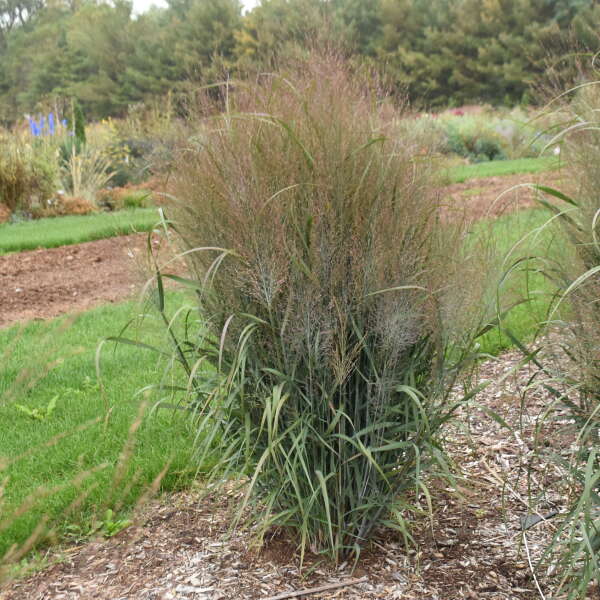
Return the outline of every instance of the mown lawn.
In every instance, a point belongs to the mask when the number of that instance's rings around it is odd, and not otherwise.
[[[544,209],[528,209],[505,215],[492,221],[486,221],[476,224],[473,228],[473,235],[490,235],[494,254],[501,265],[495,281],[490,282],[494,291],[502,297],[502,304],[498,308],[501,313],[514,304],[526,300],[513,308],[504,315],[500,327],[496,327],[481,338],[482,351],[494,355],[512,347],[513,343],[507,334],[507,330],[518,339],[522,341],[531,341],[539,325],[547,319],[548,311],[555,289],[549,280],[542,273],[542,263],[539,259],[522,260],[526,257],[542,257],[551,256],[553,252],[561,251],[562,246],[555,227],[548,225],[551,214]]]
[[[471,179],[513,175],[518,174],[533,174],[557,169],[560,165],[559,160],[553,156],[551,157],[525,158],[510,160],[502,160],[485,162],[469,165],[462,165],[450,167],[446,171],[447,178],[450,183],[461,183]]]
[[[0,225],[0,254],[11,252],[34,249],[41,247],[49,248],[85,242],[138,232],[150,231],[159,221],[159,216],[156,208],[120,210],[113,213],[99,213],[90,215],[47,218],[31,221]]]
[[[0,484],[0,558],[14,545],[23,545],[41,521],[47,520],[49,528],[59,535],[69,532],[81,535],[89,533],[95,521],[101,522],[108,507],[115,510],[114,522],[119,521],[165,467],[161,489],[172,489],[185,484],[197,472],[192,457],[194,435],[186,412],[163,409],[150,413],[157,396],[135,395],[145,385],[159,381],[164,366],[153,353],[132,346],[107,344],[101,354],[102,394],[95,375],[95,355],[99,341],[106,335],[115,335],[141,309],[135,303],[125,303],[95,309],[73,318],[61,318],[48,323],[32,323],[23,328],[15,327],[0,332],[0,348],[4,354],[0,371]],[[130,333],[168,349],[163,326],[150,317],[139,327],[134,327]],[[184,299],[181,294],[169,293],[171,305],[181,305]],[[53,403],[56,408],[48,415],[48,409]]]

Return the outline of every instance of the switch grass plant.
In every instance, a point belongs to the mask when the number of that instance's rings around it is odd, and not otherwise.
[[[195,278],[186,283],[197,290],[199,312],[206,321],[201,332],[177,341],[177,356],[189,378],[187,400],[196,413],[199,459],[212,452],[221,457],[209,479],[214,482],[237,477],[246,491],[235,522],[249,506],[259,539],[277,528],[292,529],[300,551],[322,552],[339,560],[357,554],[380,526],[396,527],[409,539],[410,515],[427,505],[429,479],[449,469],[439,440],[442,428],[463,398],[450,395],[453,386],[470,362],[483,311],[480,249],[465,243],[462,223],[441,223],[431,164],[417,141],[395,135],[393,120],[384,120],[373,87],[352,77],[337,58],[313,58],[299,70],[221,87],[218,108],[207,94],[200,94],[197,117],[190,121],[191,138],[183,145],[172,178],[174,194],[173,220]],[[159,306],[164,275],[157,272]]]
[[[559,485],[566,509],[544,558],[553,561],[553,570],[559,574],[558,588],[569,598],[588,598],[591,584],[600,582],[600,466],[598,442],[600,430],[600,366],[599,353],[600,319],[598,314],[600,258],[600,249],[596,235],[600,203],[591,219],[587,219],[593,200],[580,189],[581,197],[572,198],[556,190],[547,189],[548,195],[561,200],[554,206],[566,244],[561,255],[551,260],[545,259],[544,272],[555,287],[554,301],[550,303],[546,326],[560,335],[562,359],[557,362],[536,358],[535,362],[547,376],[544,387],[554,395],[555,401],[545,409],[538,426],[541,431],[548,426],[570,441],[568,446],[552,445],[548,449],[541,438],[538,450],[544,459],[551,459],[565,478]]]
[[[600,221],[600,141],[598,113],[600,96],[597,81],[570,91],[563,97],[569,99],[558,109],[567,120],[554,139],[561,144],[572,175],[571,185],[564,191],[538,185],[538,190],[545,195],[539,201],[553,214],[544,227],[558,229],[562,240],[561,251],[538,259],[539,270],[555,289],[554,301],[550,303],[545,325],[560,335],[561,357],[556,363],[532,353],[533,359],[546,375],[545,387],[556,399],[539,418],[540,431],[548,426],[557,433],[553,438],[568,440],[566,444],[541,444],[536,455],[553,461],[563,477],[558,492],[563,495],[566,509],[561,515],[554,537],[543,559],[551,562],[558,579],[556,597],[588,598],[593,584],[600,585],[600,458],[598,444],[600,429],[600,313],[597,308],[600,297],[600,239],[598,234]]]

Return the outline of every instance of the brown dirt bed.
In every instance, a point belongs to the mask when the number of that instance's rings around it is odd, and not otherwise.
[[[480,179],[472,179],[462,183],[452,184],[441,189],[448,211],[459,212],[465,211],[469,219],[479,219],[495,217],[518,209],[529,208],[535,206],[535,192],[528,184],[541,184],[551,187],[561,187],[564,176],[560,171],[544,173],[495,177]]]
[[[35,319],[46,319],[70,312],[85,310],[101,304],[112,303],[132,297],[143,280],[141,264],[144,260],[147,244],[147,235],[136,234],[50,249],[41,249],[0,256],[0,327],[5,327],[15,323]]]
[[[103,303],[122,301],[132,296],[143,280],[139,263],[145,252],[146,236],[142,234],[114,238],[51,249],[42,249],[0,256],[0,328],[25,320],[51,318],[65,313],[84,310]],[[541,175],[523,175],[472,180],[465,183],[451,185],[441,190],[448,211],[466,212],[470,218],[485,218],[520,208],[532,206],[534,202],[532,190],[520,188],[499,196],[516,185],[544,180],[547,185],[555,184],[561,176],[557,173]]]

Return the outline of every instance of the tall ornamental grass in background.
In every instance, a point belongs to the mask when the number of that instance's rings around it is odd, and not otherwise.
[[[27,211],[36,203],[44,202],[54,194],[58,174],[52,163],[52,157],[46,146],[27,143],[24,139],[0,131],[0,204],[4,205],[11,211]]]
[[[74,145],[67,161],[63,163],[61,170],[62,183],[67,193],[74,197],[83,197],[92,205],[96,203],[96,196],[98,191],[108,185],[113,176],[110,160],[101,150],[88,146],[82,146],[77,152]]]
[[[340,559],[357,553],[379,526],[398,527],[408,538],[410,514],[426,506],[428,476],[448,468],[438,436],[460,401],[450,391],[470,358],[479,316],[473,305],[481,306],[478,270],[468,251],[480,252],[464,242],[462,226],[441,222],[433,172],[417,140],[397,136],[392,124],[382,119],[377,95],[364,81],[354,80],[336,59],[314,60],[292,75],[262,75],[252,82],[225,85],[202,95],[200,114],[188,124],[193,134],[181,150],[172,178],[176,202],[171,216],[195,278],[187,283],[196,289],[200,314],[205,320],[201,334],[177,342],[177,352],[189,375],[189,399],[196,412],[199,456],[215,452],[221,459],[210,475],[213,482],[236,478],[247,487],[237,515],[247,514],[260,538],[275,528],[291,529],[303,556],[306,548]]]
[[[552,419],[551,428],[562,428],[562,439],[568,439],[571,447],[551,449],[551,455],[569,486],[568,495],[565,499],[567,507],[547,554],[554,556],[556,573],[560,575],[559,589],[566,589],[569,598],[587,598],[592,582],[600,583],[600,460],[598,443],[600,432],[600,121],[598,114],[600,107],[600,89],[597,83],[583,86],[566,95],[568,102],[558,110],[570,119],[554,140],[561,143],[571,174],[569,189],[559,190],[541,187],[546,196],[542,202],[554,212],[552,222],[560,228],[565,245],[546,262],[545,273],[554,283],[558,292],[550,311],[549,326],[559,332],[563,353],[557,365],[540,364],[552,378],[547,388],[557,395],[556,405],[548,408],[540,421],[542,429],[548,419]],[[542,452],[547,459],[548,451]]]

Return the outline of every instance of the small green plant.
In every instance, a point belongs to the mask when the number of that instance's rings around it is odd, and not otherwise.
[[[115,518],[115,515],[111,509],[108,509],[101,524],[100,530],[105,537],[112,537],[116,535],[126,528],[132,526],[133,521],[126,519],[121,519]]]
[[[86,523],[72,523],[67,525],[63,528],[67,537],[77,543],[87,540],[91,537],[99,535],[106,538],[113,537],[133,524],[133,520],[116,518],[115,512],[111,509],[107,509],[102,518],[96,518],[92,519]]]
[[[150,202],[152,197],[152,193],[144,190],[132,190],[126,192],[122,194],[121,199],[122,204],[124,208],[138,208],[147,207]]]
[[[21,404],[15,403],[15,408],[24,414],[35,420],[43,421],[51,418],[56,408],[59,395],[56,395],[51,398],[46,406],[42,408],[30,408]]]
[[[133,520],[116,518],[116,516],[112,509],[107,509],[102,519],[97,521],[91,528],[90,534],[99,533],[104,537],[111,538],[126,528],[132,525]]]

